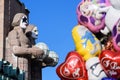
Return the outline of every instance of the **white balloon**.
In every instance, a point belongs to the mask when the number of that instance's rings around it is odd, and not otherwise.
[[[120,0],[110,0],[111,5],[112,6],[108,8],[107,13],[105,17],[105,23],[108,29],[110,29],[111,32],[115,24],[120,18]]]
[[[86,61],[86,68],[88,72],[87,71],[88,75],[88,80],[100,80],[104,77],[107,77],[100,64],[99,58],[98,57],[94,57],[89,59]]]

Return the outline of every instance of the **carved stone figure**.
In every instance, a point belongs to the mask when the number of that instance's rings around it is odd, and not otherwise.
[[[32,24],[28,25],[28,27],[26,29],[25,33],[28,38],[30,41],[30,42],[32,45],[33,47],[35,44],[35,39],[39,38],[38,37],[38,30],[36,26],[34,25],[30,25]]]
[[[38,57],[38,56],[42,56],[44,54],[43,50],[39,49],[41,48],[33,47],[29,39],[26,37],[25,32],[26,28],[28,24],[27,16],[23,13],[18,13],[14,16],[12,24],[13,28],[14,26],[13,30],[12,30],[8,33],[8,37],[7,41],[9,45],[9,47],[8,51],[10,52],[9,55],[10,56],[11,54],[11,58],[7,59],[10,61],[11,64],[12,62],[14,67],[18,67],[23,70],[25,71],[25,80],[31,80],[30,77],[31,79],[30,75],[29,74],[31,67],[30,69],[29,66],[31,62],[31,56]],[[12,61],[9,59],[13,59]],[[28,70],[29,72],[28,74],[28,72]],[[30,76],[28,77],[28,76],[29,75]]]
[[[40,42],[36,44],[35,41],[36,38],[37,40],[38,36],[38,30],[36,26],[34,25],[28,25],[27,29],[26,30],[26,35],[29,39],[33,47],[34,46],[35,46],[43,50],[44,52],[44,56],[43,54],[42,58],[38,58],[36,58],[36,61],[39,61],[37,62],[41,61],[41,59],[42,59],[42,64],[43,67],[52,66],[56,66],[58,62],[58,54],[57,56],[56,52],[52,51],[48,48],[47,44],[43,43],[45,42]]]
[[[31,68],[32,66],[31,71],[31,76],[32,80],[36,80],[40,79],[41,75],[40,77],[41,73],[41,71],[40,73],[42,66],[42,58],[43,57],[39,58],[39,61],[37,58],[37,61],[34,57],[31,61]],[[38,30],[36,26],[34,25],[28,25],[28,26],[25,32],[27,37],[28,37],[32,46],[35,46],[35,39],[38,38]],[[49,49],[47,47],[46,45],[46,49]],[[45,49],[45,48],[44,47],[44,49]]]

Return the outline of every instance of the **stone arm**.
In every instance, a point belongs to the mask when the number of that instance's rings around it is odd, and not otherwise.
[[[10,47],[12,51],[16,56],[20,56],[24,57],[28,55],[31,55],[35,57],[39,57],[43,55],[44,52],[42,52],[44,51],[36,47],[26,48],[28,47],[22,47],[20,43],[18,33],[17,32],[13,30],[14,31],[9,32],[8,37],[8,41],[10,45]]]
[[[27,57],[29,55],[33,56],[31,57],[34,58],[41,58],[42,57],[44,53],[43,50],[40,49],[36,47],[28,48],[17,46],[13,46],[13,52],[16,56],[20,56]]]

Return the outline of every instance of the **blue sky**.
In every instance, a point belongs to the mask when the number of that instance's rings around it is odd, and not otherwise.
[[[74,50],[75,46],[72,38],[72,34],[71,32],[73,27],[77,25],[78,24],[77,21],[76,8],[78,4],[81,0],[19,0],[25,4],[26,8],[28,8],[30,12],[29,17],[30,24],[33,24],[37,26],[39,30],[39,36],[36,42],[44,42],[48,45],[50,49],[56,52],[58,52],[57,53],[59,57],[59,62],[57,66],[56,67],[51,67],[43,68],[42,73],[42,80],[60,80],[56,73],[56,69],[58,65],[64,62],[64,60],[66,56],[70,51]]]

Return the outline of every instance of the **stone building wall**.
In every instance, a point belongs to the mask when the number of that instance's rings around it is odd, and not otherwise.
[[[25,13],[28,17],[29,19],[29,10],[25,8],[24,4],[22,3],[18,0],[0,0],[0,59],[3,59],[7,61],[7,59],[10,59],[9,53],[10,54],[8,50],[7,50],[8,48],[6,42],[6,41],[9,31],[10,31],[14,28],[11,26],[11,23],[15,14],[20,12]],[[32,69],[31,68],[31,67],[29,66],[34,65],[32,68],[33,71],[32,72],[30,71],[28,72],[28,76],[31,77],[33,77],[28,79],[29,80],[42,80],[42,77],[41,72],[42,72],[40,67],[42,67],[38,65],[39,67],[34,66],[37,64],[33,62],[32,64],[30,63],[28,68]],[[24,63],[21,62],[21,67]],[[13,60],[12,60],[13,62],[15,61]]]
[[[0,59],[4,59],[7,60],[5,59],[10,58],[9,53],[8,51],[7,53],[6,40],[7,36],[9,31],[13,29],[13,26],[12,28],[11,23],[15,14],[20,12],[25,13],[28,17],[29,19],[29,10],[25,8],[24,4],[22,3],[18,0],[0,0]],[[41,75],[41,68],[40,70],[39,68],[40,72],[38,71],[40,73],[35,73],[33,70],[33,72],[35,76],[33,76],[31,80],[34,80],[34,77],[38,77],[35,79],[40,80],[41,80],[42,76]],[[30,75],[33,73],[29,72],[29,76]],[[13,60],[12,60],[13,62],[15,61]],[[23,65],[22,62],[21,65]],[[32,66],[30,65],[29,65],[30,67]],[[38,78],[40,79],[37,79]]]
[[[3,34],[4,36],[4,0],[0,0],[0,58],[3,58],[3,55],[5,46],[3,46],[5,42],[4,41]]]
[[[25,8],[24,4],[22,3],[18,0],[4,0],[4,41],[7,41],[6,38],[7,40],[7,36],[10,30],[14,29],[13,28],[11,25],[13,18],[16,13],[26,13],[24,14],[29,15],[29,11],[26,9]],[[10,62],[13,66],[13,67],[17,67],[22,70],[25,70],[23,69],[27,70],[27,72],[25,72],[25,79],[28,79],[28,75],[29,77],[28,73],[28,65],[26,62],[25,64],[22,58],[21,61],[22,62],[17,62],[21,60],[18,60],[19,58],[15,56],[14,56],[15,55],[11,53],[13,52],[10,52],[10,50],[7,45],[7,42],[5,42],[5,45],[4,43],[5,46],[3,46],[5,50],[4,54],[5,53],[4,55],[3,53],[3,59],[4,59]],[[29,74],[31,72],[30,68],[29,70]],[[13,59],[13,56],[15,57]],[[30,76],[29,79],[31,79]],[[25,60],[27,61],[26,58]],[[24,66],[25,65],[27,66]]]
[[[29,10],[25,9],[25,7],[23,3],[22,3],[18,0],[0,0],[0,58],[5,58],[5,55],[2,53],[5,53],[5,39],[9,31],[12,29],[11,24],[13,18],[16,13],[21,12],[25,13],[27,16],[29,14]]]
[[[3,40],[2,38],[3,44],[1,45],[3,49],[3,52],[1,54],[1,58],[5,59],[7,61],[11,62],[13,65],[13,67],[17,67],[22,70],[23,68],[23,67],[27,69],[25,70],[28,70],[27,67],[28,69],[28,64],[27,63],[25,64],[23,61],[19,62],[16,64],[16,61],[21,61],[19,60],[15,60],[17,59],[15,58],[20,59],[16,57],[13,59],[11,57],[11,53],[6,43],[8,43],[6,41],[8,33],[9,33],[9,30],[10,32],[13,28],[11,25],[13,18],[16,13],[24,13],[28,16],[29,15],[29,11],[26,9],[25,8],[24,4],[22,3],[18,0],[0,0],[4,3],[1,4],[3,8],[3,11],[0,13],[2,13],[4,17],[2,21],[3,21],[2,31],[4,32],[1,32],[0,30],[1,34],[2,36],[3,34]],[[30,80],[31,79],[31,75],[30,77],[31,70],[29,69],[29,71],[25,72],[25,80]],[[23,65],[27,65],[25,66]],[[29,78],[27,77],[29,76]],[[28,74],[29,72],[29,75]]]

